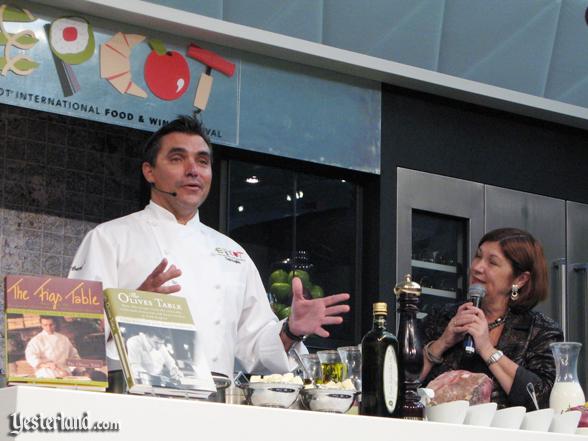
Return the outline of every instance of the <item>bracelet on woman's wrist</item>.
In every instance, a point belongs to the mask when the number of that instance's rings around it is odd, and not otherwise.
[[[431,352],[430,348],[431,346],[435,341],[431,341],[425,345],[424,348],[424,354],[428,361],[432,363],[433,364],[440,364],[444,362],[444,358],[440,356],[436,356]]]
[[[491,354],[486,361],[486,364],[489,366],[495,363],[496,363],[503,357],[504,353],[500,350],[497,350]]]

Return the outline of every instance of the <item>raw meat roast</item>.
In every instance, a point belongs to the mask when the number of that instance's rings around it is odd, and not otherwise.
[[[429,383],[427,387],[434,390],[435,396],[431,401],[432,405],[458,400],[467,400],[472,405],[490,402],[493,385],[492,379],[482,373],[474,373],[464,370],[451,370],[440,375]]]

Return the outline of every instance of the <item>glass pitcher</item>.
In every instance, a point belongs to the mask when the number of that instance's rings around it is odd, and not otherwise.
[[[550,344],[551,349],[554,357],[556,369],[556,379],[550,397],[550,408],[554,409],[557,414],[565,411],[574,406],[584,404],[585,400],[585,395],[580,385],[577,373],[577,367],[578,359],[582,344],[575,342],[559,342]]]

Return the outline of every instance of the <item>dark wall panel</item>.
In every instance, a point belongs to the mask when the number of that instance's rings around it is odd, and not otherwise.
[[[453,101],[385,86],[383,101],[382,134],[382,168],[386,173],[399,166],[565,199],[588,203],[588,175],[585,168],[588,163],[588,132],[576,129]]]

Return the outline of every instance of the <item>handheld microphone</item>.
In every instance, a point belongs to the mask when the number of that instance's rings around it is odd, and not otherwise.
[[[472,284],[468,290],[468,299],[472,302],[475,307],[479,307],[483,298],[486,294],[486,290],[483,284]],[[472,356],[475,352],[475,348],[474,341],[472,335],[466,334],[464,341],[464,347],[466,356]]]
[[[151,188],[161,193],[171,195],[169,196],[176,197],[177,195],[177,193],[175,192],[168,192],[160,189],[156,187],[154,183],[150,183]]]

